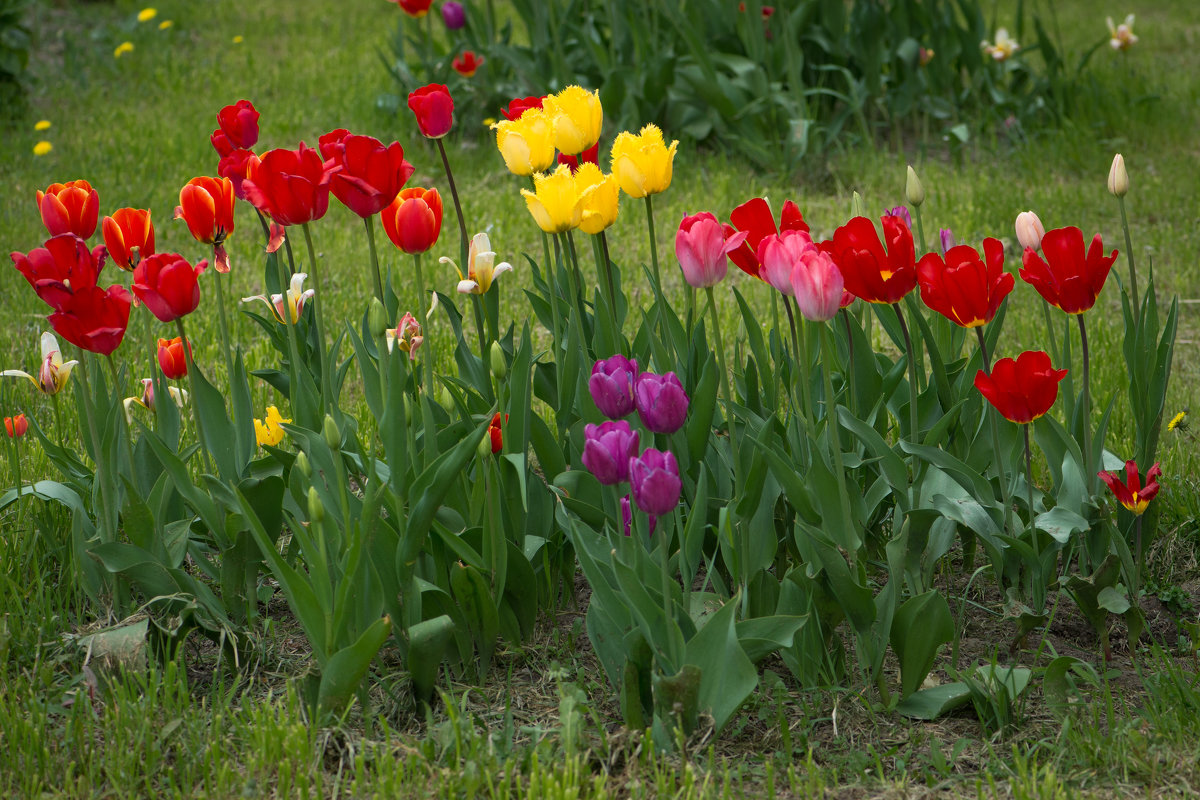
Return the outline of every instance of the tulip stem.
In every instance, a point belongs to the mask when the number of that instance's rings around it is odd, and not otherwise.
[[[1139,319],[1141,299],[1138,288],[1134,254],[1126,211],[1124,197],[1119,195],[1117,199],[1119,206],[1126,247],[1126,256],[1130,274],[1130,284],[1132,295],[1132,308],[1135,327],[1139,324]]]
[[[1076,315],[1081,337],[1081,350],[1083,369],[1083,389],[1082,450],[1084,458],[1084,472],[1087,477],[1088,491],[1092,493],[1097,475],[1092,463],[1090,435],[1091,421],[1090,394],[1090,366],[1089,349],[1083,313]]]
[[[609,300],[611,305],[614,324],[615,327],[619,319],[617,307],[617,294],[613,274],[614,270],[609,251],[606,234],[603,230],[598,235],[603,259],[603,270],[604,268],[609,294]],[[620,340],[620,334],[616,337]]]
[[[848,405],[853,406],[857,405],[857,398],[855,374],[855,352],[849,311],[845,308],[841,308],[838,313],[844,324],[847,340],[848,357],[846,373],[850,391]]]
[[[903,314],[898,304],[892,304],[900,324],[907,352],[910,389],[910,401],[909,405],[910,413],[910,442],[919,443],[919,427],[917,369],[913,346],[908,327]]]
[[[837,418],[837,406],[833,390],[831,375],[831,365],[834,355],[826,325],[818,322],[818,334],[821,353],[821,365],[825,395],[826,428],[828,440],[834,463],[835,479],[837,483],[842,512],[847,525],[852,524],[852,514],[846,484],[846,479],[841,448],[839,425]],[[846,550],[852,566],[855,561],[855,554],[853,550]]]
[[[727,408],[727,424],[733,462],[733,468],[735,479],[740,475],[740,461],[734,421],[734,399],[730,375],[726,363],[726,354],[721,330],[719,317],[713,295],[713,287],[706,287],[709,310],[711,315],[715,339]]]
[[[795,362],[798,374],[794,383],[795,401],[798,410],[804,422],[807,431],[813,432],[813,423],[809,408],[809,400],[810,380],[808,370],[807,352],[800,339],[794,313],[790,301],[784,300],[784,308],[787,313],[795,356]],[[800,325],[804,324],[802,319]]]
[[[646,194],[645,200],[651,257],[656,296],[656,327],[673,356],[675,355],[674,344],[667,332],[665,322],[663,306],[666,302],[662,287],[656,240],[653,210],[652,195]]]
[[[388,304],[386,300],[377,251],[373,225],[374,216],[368,216],[363,219],[366,228],[370,255],[373,268],[373,273],[376,296],[384,306],[385,313],[388,309]],[[391,324],[390,314],[386,323]]]
[[[1005,470],[1005,459],[1001,457],[1002,448],[999,431],[998,411],[993,407],[985,410],[989,417],[993,450],[993,457],[999,479],[1004,509],[1004,530],[1007,535],[1013,535],[1011,528],[1012,505],[1009,484]],[[987,350],[985,337],[983,331],[983,326],[976,326],[975,331],[977,335],[981,356],[984,364],[986,373],[990,375],[992,370],[990,356]]]
[[[1060,359],[1054,325],[1052,321],[1049,302],[1043,299],[1042,305],[1044,314],[1045,321],[1047,326],[1051,357],[1054,364],[1060,364]]]
[[[277,252],[268,255],[268,259],[275,258],[280,286],[281,308],[276,308],[268,288],[267,296],[285,328],[289,346],[289,393],[294,411],[300,407],[297,401],[300,395],[299,380],[300,360],[297,327],[299,312],[293,320],[289,275],[296,273],[292,251],[289,243],[286,248],[289,268],[285,268]],[[302,425],[316,425],[317,420],[301,420]]]
[[[208,449],[203,432],[199,409],[200,397],[197,391],[195,364],[190,348],[185,346],[184,351],[188,378],[191,389],[191,405],[198,438],[204,458],[205,463],[211,470],[213,462],[211,454]],[[185,343],[187,339],[182,316],[175,320],[177,333]]]
[[[319,268],[311,235],[309,222],[301,225],[303,230],[314,281],[320,300],[317,304],[315,316],[317,332],[317,342],[321,375],[321,390],[324,410],[329,413],[336,408],[332,388],[332,377],[330,373],[329,354],[325,346],[324,311],[329,299],[321,280]]]
[[[1031,544],[1033,552],[1036,573],[1031,581],[1035,613],[1041,613],[1044,606],[1045,581],[1043,581],[1037,531],[1035,522],[1034,499],[1034,492],[1032,480],[1032,456],[1028,423],[1022,425],[1024,441],[1027,487],[1027,496]]]
[[[465,220],[456,186],[442,138],[437,138],[436,140],[448,181],[460,229],[460,247],[462,263],[466,264],[468,257],[468,248],[469,240]]]
[[[128,421],[122,408],[118,415],[119,419],[119,424],[122,430],[122,437],[127,446],[127,450],[130,482],[134,481],[136,473],[133,456],[133,441]],[[120,397],[118,372],[111,354],[105,356],[113,381],[113,385],[116,397]]]
[[[561,234],[565,242],[564,251],[570,258],[570,269],[568,273],[569,281],[571,282],[570,289],[577,314],[581,333],[583,332],[585,317],[584,299],[582,293],[582,275],[579,267],[577,253],[570,230]]]
[[[218,272],[214,277],[214,281],[216,289],[222,345],[227,372],[227,380],[232,384],[234,372],[234,364],[230,342],[228,321],[224,293],[222,274]],[[189,343],[185,340],[181,343],[186,349]]]
[[[420,253],[414,253],[413,257],[416,276],[418,295],[418,315],[424,317],[425,287],[422,262]],[[424,362],[426,393],[432,391],[433,383],[433,354],[432,347],[427,347]],[[471,295],[474,301],[476,326],[479,335],[481,351],[481,361],[484,357],[483,352],[483,336],[478,299],[478,295]],[[431,331],[425,331],[427,338],[431,339]],[[426,325],[429,319],[425,319]],[[417,399],[415,393],[413,399]]]

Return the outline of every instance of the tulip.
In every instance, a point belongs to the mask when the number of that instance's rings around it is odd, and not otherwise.
[[[210,142],[220,158],[226,157],[237,149],[227,135],[219,127],[210,134]]]
[[[107,254],[119,268],[132,272],[142,257],[153,255],[155,251],[155,235],[150,211],[131,208],[122,208],[114,212],[112,216],[105,216],[101,226]]]
[[[468,255],[468,271],[465,277],[453,260],[447,257],[440,257],[439,262],[452,264],[459,273],[460,281],[456,289],[459,293],[480,295],[486,294],[495,279],[504,273],[512,270],[512,266],[507,261],[495,266],[496,253],[491,249],[490,240],[486,233],[478,233],[471,239]]]
[[[344,129],[338,129],[320,137],[319,146],[322,157],[341,169],[333,175],[330,186],[332,192],[344,205],[361,218],[365,219],[379,213],[391,203],[416,169],[405,159],[402,147],[397,141],[385,146],[375,137],[351,134]]]
[[[906,206],[900,205],[886,210],[882,215],[886,217],[895,217],[901,219],[911,230],[912,226],[912,218],[911,213]]]
[[[797,230],[790,230],[780,234],[772,234],[761,239],[757,247],[756,260],[760,264],[759,277],[785,295],[793,296],[792,271],[805,252],[816,249],[808,233]]]
[[[723,280],[727,271],[727,253],[741,245],[746,237],[746,232],[738,232],[727,238],[723,227],[714,215],[707,211],[683,217],[675,238],[675,253],[681,269],[687,282],[695,288],[710,288]]]
[[[488,433],[490,440],[491,451],[493,455],[500,453],[503,447],[502,420],[501,415],[498,411],[492,418],[489,424]],[[507,415],[505,415],[505,422],[507,419]]]
[[[992,321],[1005,297],[1014,289],[1015,279],[1003,269],[1004,255],[1002,242],[994,238],[986,238],[983,243],[986,266],[976,249],[966,245],[955,246],[948,250],[944,259],[934,252],[923,256],[917,266],[921,299],[928,307],[941,314],[952,322],[965,328],[974,328]]]
[[[591,235],[598,235],[609,227],[616,221],[618,215],[620,190],[615,176],[603,174],[595,163],[585,161],[576,167],[567,166],[573,172],[575,189],[578,197],[581,214],[579,229]]]
[[[559,153],[557,157],[557,163],[567,165],[571,170],[573,174],[576,174],[581,164],[586,163],[590,163],[598,166],[599,141],[591,147],[576,155],[572,155],[563,153]]]
[[[808,233],[809,228],[796,204],[791,199],[784,202],[778,227],[767,199],[753,198],[735,208],[730,214],[731,225],[726,226],[726,235],[731,235],[735,230],[747,232],[747,237],[742,245],[729,253],[730,259],[747,274],[762,279],[760,263],[757,256],[758,246],[765,237],[792,230]]]
[[[82,349],[102,355],[109,355],[120,345],[127,327],[132,298],[124,287],[116,285],[104,291],[94,285],[74,291],[60,308],[48,317],[53,329],[67,341]]]
[[[301,142],[297,150],[278,149],[270,150],[259,159],[249,159],[243,187],[247,200],[282,226],[299,225],[320,219],[327,211],[331,180],[338,167],[323,161],[318,151]]]
[[[303,312],[305,305],[315,294],[314,289],[304,290],[303,283],[307,277],[307,273],[294,273],[291,278],[289,288],[286,294],[286,307],[284,294],[272,294],[269,299],[266,295],[260,295],[240,298],[242,303],[258,300],[267,305],[274,315],[276,320],[282,324],[296,324]]]
[[[798,260],[793,266],[790,279],[794,296],[802,316],[811,321],[818,322],[830,320],[837,314],[845,298],[844,280],[839,269],[828,254],[813,247],[802,251]]]
[[[899,217],[885,216],[881,219],[886,245],[880,239],[872,222],[864,217],[856,217],[835,231],[831,250],[834,261],[842,272],[846,290],[870,303],[897,303],[917,285],[914,243],[910,229]]]
[[[244,182],[251,162],[257,160],[257,156],[251,151],[247,149],[237,149],[222,157],[219,162],[217,172],[220,177],[227,178],[232,182],[234,194],[239,199],[246,200]]]
[[[1044,415],[1053,405],[1057,398],[1059,383],[1067,373],[1067,369],[1055,370],[1052,366],[1049,355],[1043,351],[1027,351],[1020,354],[1016,359],[1008,358],[997,360],[990,375],[982,370],[978,371],[974,381],[976,387],[981,393],[1006,419],[1019,424],[1027,424]]]
[[[939,253],[944,256],[951,248],[955,247],[957,243],[952,230],[948,229],[939,229]]]
[[[1127,51],[1132,45],[1137,43],[1138,38],[1133,32],[1133,27],[1135,20],[1135,14],[1129,14],[1121,24],[1115,26],[1112,17],[1105,19],[1110,33],[1110,46],[1116,51]]]
[[[638,136],[627,131],[619,134],[613,144],[611,154],[611,169],[621,187],[630,197],[641,198],[665,191],[671,183],[673,163],[678,144],[675,140],[667,147],[662,132],[656,125],[650,124],[642,128]]]
[[[256,441],[259,446],[277,446],[282,440],[285,433],[282,424],[291,422],[293,420],[283,418],[277,407],[273,405],[267,408],[264,420],[254,419]]]
[[[629,477],[633,499],[639,509],[655,517],[663,516],[672,512],[679,503],[681,484],[677,462],[672,452],[648,448],[638,457],[631,458],[629,462]]]
[[[27,254],[16,252],[10,254],[16,269],[21,272],[40,298],[54,309],[62,309],[72,294],[86,288],[94,287],[105,262],[106,251],[103,245],[89,251],[85,242],[74,233],[63,233],[46,240],[43,247],[32,250]]]
[[[431,84],[411,92],[408,98],[408,105],[415,115],[420,132],[426,137],[436,139],[443,137],[450,131],[453,123],[453,101],[447,87],[441,84]]]
[[[1129,178],[1125,166],[1122,154],[1118,153],[1114,157],[1108,178],[1108,189],[1110,193],[1119,198],[1124,197],[1127,193],[1129,189]]]
[[[464,77],[468,78],[473,77],[475,73],[485,60],[482,56],[478,56],[472,51],[467,50],[452,60],[451,66],[457,72]]]
[[[25,414],[21,413],[14,417],[5,417],[4,420],[5,429],[9,438],[20,438],[24,436],[28,428],[28,421]]]
[[[582,220],[582,210],[579,197],[576,192],[574,179],[569,168],[560,164],[553,173],[547,174],[539,173],[534,175],[535,191],[521,190],[529,211],[538,225],[544,232],[554,234],[561,233],[579,226]]]
[[[531,96],[522,98],[518,98],[511,100],[506,108],[502,109],[501,113],[506,119],[511,121],[519,119],[525,111],[531,108],[543,109],[543,97]]]
[[[410,313],[406,312],[399,322],[397,327],[393,329],[387,329],[385,333],[388,351],[392,352],[394,347],[398,347],[400,351],[408,354],[411,361],[415,360],[417,351],[423,342],[422,328],[416,318]]]
[[[496,143],[509,171],[516,175],[527,176],[547,170],[554,162],[553,128],[549,120],[539,108],[531,108],[517,119],[500,121],[491,127],[496,130]]]
[[[614,485],[629,481],[629,463],[637,456],[639,448],[639,434],[632,429],[627,421],[607,421],[599,425],[589,424],[585,426],[585,443],[581,459],[584,465],[602,485]]]
[[[433,0],[390,0],[390,2],[395,2],[405,13],[414,18],[420,18],[426,15],[432,5]]]
[[[97,226],[99,205],[98,194],[86,180],[75,180],[69,182],[52,184],[44,191],[38,190],[36,194],[37,203],[44,226],[52,237],[66,233],[72,233],[83,239],[88,239],[94,234]]]
[[[506,378],[508,371],[507,357],[499,341],[492,341],[489,351],[489,364],[491,372],[498,380],[502,381]]]
[[[981,45],[987,55],[997,61],[1004,61],[1011,57],[1019,49],[1019,45],[1014,39],[1010,38],[1005,28],[1000,28],[996,30],[995,43],[991,44],[985,40]]]
[[[218,129],[234,149],[250,149],[257,143],[259,135],[259,127],[258,122],[260,114],[249,100],[242,99],[235,104],[224,107],[217,113]],[[222,157],[228,153],[221,153]]]
[[[1022,248],[1037,251],[1041,249],[1041,243],[1045,233],[1044,227],[1036,213],[1031,210],[1019,213],[1015,223],[1015,230],[1017,238]]]
[[[647,429],[655,433],[672,434],[681,428],[686,418],[689,404],[689,399],[675,372],[670,372],[660,375],[643,371],[634,381],[634,402],[640,419]]]
[[[128,397],[124,399],[123,404],[127,422],[132,424],[133,418],[132,409],[134,405],[139,405],[152,412],[155,410],[155,402],[154,383],[152,379],[146,378],[141,380],[143,385],[143,394],[140,398],[136,397]],[[188,392],[175,386],[168,386],[168,393],[178,408],[182,408],[189,400]]]
[[[636,360],[628,359],[622,355],[616,354],[609,358],[595,362],[588,383],[589,391],[596,406],[603,414],[611,419],[619,419],[626,416],[634,410],[634,382],[638,375],[638,365]]]
[[[465,27],[465,10],[462,4],[453,0],[449,0],[443,4],[441,11],[444,23],[448,30],[457,30]]]
[[[590,92],[575,84],[543,99],[543,108],[553,127],[555,147],[566,155],[577,155],[598,143],[603,121],[603,112],[597,91]]]
[[[411,187],[401,191],[381,213],[381,220],[387,236],[397,247],[409,254],[423,253],[432,247],[437,240],[441,230],[443,206],[440,195],[436,189],[426,189],[419,187]]]
[[[41,363],[36,377],[20,370],[7,370],[0,372],[0,376],[15,377],[23,377],[31,381],[40,393],[51,396],[55,395],[63,389],[69,378],[72,368],[80,362],[75,360],[63,362],[60,347],[56,338],[51,332],[43,332],[40,340],[41,350]]]
[[[906,199],[908,203],[918,208],[923,204],[926,194],[923,186],[913,167],[910,164],[907,168],[906,181]]]
[[[1150,502],[1157,494],[1160,487],[1157,479],[1162,473],[1159,463],[1155,463],[1146,474],[1146,483],[1143,487],[1136,461],[1128,460],[1125,466],[1126,480],[1122,481],[1117,472],[1099,472],[1098,476],[1102,479],[1116,498],[1127,510],[1139,516],[1146,511]]]
[[[175,219],[184,219],[192,236],[199,242],[214,246],[215,268],[220,274],[228,273],[230,268],[224,245],[225,240],[234,228],[234,202],[235,198],[232,181],[228,178],[197,177],[190,180],[180,191],[180,205],[175,208]]]
[[[157,342],[157,351],[158,361],[164,375],[169,379],[178,380],[186,376],[188,367],[188,357],[191,351],[190,342],[186,343],[186,352],[183,337],[176,337],[172,339],[159,338]]]
[[[1107,278],[1118,252],[1115,248],[1110,255],[1105,256],[1101,236],[1096,234],[1085,254],[1083,235],[1077,226],[1051,230],[1042,238],[1042,257],[1030,248],[1025,249],[1020,277],[1035,288],[1047,302],[1069,314],[1080,314],[1092,308]]]
[[[209,266],[207,260],[200,261],[194,267],[180,255],[172,253],[162,253],[143,259],[135,270],[132,291],[161,322],[169,322],[191,313],[199,305],[200,293],[197,277]]]

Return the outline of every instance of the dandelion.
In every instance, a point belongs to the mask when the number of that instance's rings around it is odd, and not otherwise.
[[[1135,18],[1135,14],[1129,14],[1121,25],[1115,25],[1111,16],[1106,19],[1110,35],[1110,46],[1116,51],[1126,51],[1139,40],[1133,32],[1133,26]]]
[[[161,30],[166,30],[173,26],[173,21],[169,19],[161,21],[158,27]]]
[[[1169,422],[1167,426],[1167,431],[1185,430],[1187,426],[1185,421],[1187,415],[1187,411],[1179,411]]]
[[[48,120],[41,120],[36,123],[34,127],[35,131],[43,131],[49,129],[51,126],[51,122]]]
[[[51,143],[43,140],[36,143],[33,148],[33,154],[36,156],[42,156],[50,153],[53,148]]]
[[[233,44],[240,44],[244,42],[244,37],[241,35],[235,35],[232,39]]]
[[[117,46],[114,51],[114,58],[120,58],[124,53],[133,52],[134,46],[131,42],[127,41]]]
[[[157,10],[151,6],[143,9],[138,13],[137,18],[138,22],[146,22],[154,18],[157,14]]]

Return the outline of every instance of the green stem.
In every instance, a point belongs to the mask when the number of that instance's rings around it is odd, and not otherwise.
[[[488,356],[488,345],[483,316],[481,296],[473,293],[471,296],[472,305],[480,351],[480,357],[486,367]]]
[[[831,374],[831,363],[834,357],[826,324],[818,323],[818,333],[821,351],[821,364],[825,395],[826,429],[834,463],[835,478],[837,483],[842,512],[848,525],[852,519],[849,498],[845,483],[846,477],[842,456],[836,400],[834,395]],[[855,551],[846,551],[851,565],[855,562]]]
[[[656,297],[656,327],[671,353],[675,355],[674,344],[668,334],[665,324],[663,307],[665,299],[662,287],[656,240],[653,210],[652,195],[645,195],[645,201],[652,267],[654,278]]]
[[[370,254],[373,270],[374,283],[376,296],[384,306],[386,312],[388,305],[385,298],[385,292],[378,257],[373,224],[374,216],[369,216],[364,218],[364,223],[367,233]],[[390,318],[387,324],[391,324]]]
[[[1047,328],[1050,347],[1050,353],[1054,364],[1061,364],[1054,326],[1052,321],[1049,302],[1043,299],[1042,307]]]
[[[582,275],[578,263],[578,259],[571,232],[569,231],[562,234],[564,252],[571,262],[568,272],[569,285],[581,334],[584,330],[585,313],[584,300],[582,293]]]
[[[197,387],[195,365],[190,348],[185,347],[184,350],[187,367],[187,374],[191,391],[191,405],[198,438],[206,465],[211,469],[213,464],[212,456],[207,447],[198,407],[200,401]],[[182,317],[178,317],[175,321],[178,334],[184,342],[188,341]]]
[[[1092,462],[1090,434],[1091,425],[1090,392],[1090,364],[1089,349],[1084,318],[1084,314],[1077,314],[1077,318],[1081,339],[1081,350],[1083,369],[1083,414],[1082,427],[1083,433],[1082,450],[1084,458],[1084,470],[1087,480],[1089,491],[1093,491],[1097,474]]]
[[[422,261],[420,253],[414,253],[413,257],[416,275],[418,295],[418,316],[423,318],[425,306],[425,282],[424,282]],[[433,353],[431,348],[426,347],[426,356],[422,359],[424,363],[426,392],[433,391]],[[476,324],[480,335],[481,355],[482,359],[482,329],[480,323],[478,304],[476,302]],[[478,300],[478,296],[473,295],[474,299]],[[426,331],[427,337],[432,332]]]
[[[229,329],[223,285],[224,277],[219,271],[214,278],[217,296],[217,302],[223,352],[227,371],[227,380],[232,382],[234,373],[234,364],[230,342]],[[184,342],[185,349],[188,344]]]
[[[898,304],[893,304],[902,332],[905,343],[908,360],[908,366],[910,389],[910,442],[919,443],[918,385],[916,363],[913,346],[908,327]]]
[[[726,362],[726,356],[719,316],[714,299],[712,287],[706,287],[709,307],[714,332],[727,409],[727,424],[733,459],[735,482],[740,473],[741,468],[734,419],[734,399],[730,376]]]
[[[469,243],[465,220],[456,186],[448,159],[443,140],[439,137],[436,141],[447,177],[460,230],[460,250],[463,264],[467,264]]]
[[[286,249],[289,267],[285,267],[277,252],[273,254],[276,262],[282,300],[282,309],[281,320],[284,325],[289,345],[289,383],[291,387],[291,398],[294,410],[297,406],[296,400],[299,393],[299,378],[300,362],[297,326],[298,320],[293,321],[291,317],[291,303],[289,295],[290,285],[290,274],[296,273],[290,244]],[[302,424],[315,424],[316,420],[301,420]]]
[[[129,424],[122,407],[118,415],[124,441],[127,446],[129,477],[131,482],[135,480],[136,472],[133,456],[133,442]],[[111,354],[107,354],[105,358],[112,376],[114,389],[120,403],[119,378],[115,363]]]
[[[319,299],[315,314],[317,333],[317,341],[321,372],[321,390],[324,412],[331,413],[337,406],[333,394],[329,360],[329,354],[327,350],[323,318],[325,307],[328,303],[329,295],[327,294],[320,278],[319,268],[311,235],[310,224],[305,222],[302,226],[310,262],[310,268]]]
[[[617,295],[613,273],[614,272],[607,241],[606,233],[602,230],[598,235],[602,257],[602,262],[609,293],[609,301],[611,305],[615,331],[618,318],[617,303]],[[620,331],[618,331],[617,339],[620,339]]]
[[[805,345],[801,343],[791,301],[785,300],[783,305],[788,317],[798,375],[795,384],[795,402],[808,432],[813,432],[813,422],[809,404],[810,379],[808,367],[807,351]],[[800,327],[805,323],[801,318]]]
[[[1004,509],[1004,528],[1006,535],[1015,535],[1011,528],[1012,504],[1004,461],[1001,457],[1001,443],[999,431],[999,412],[989,404],[987,412],[989,417],[993,447],[993,457],[999,479]],[[978,339],[979,346],[986,373],[991,375],[991,364],[982,325],[975,328]]]
[[[1139,322],[1141,299],[1138,288],[1134,254],[1126,211],[1124,197],[1117,197],[1118,201],[1126,247],[1126,256],[1129,267],[1130,277],[1130,284],[1132,295],[1132,304],[1135,328]]]
[[[1034,555],[1035,571],[1032,582],[1034,606],[1034,612],[1040,614],[1044,606],[1044,599],[1045,583],[1041,574],[1040,550],[1035,522],[1034,499],[1034,493],[1032,479],[1032,457],[1029,430],[1029,424],[1022,425],[1024,441],[1027,487],[1027,497],[1031,543]]]

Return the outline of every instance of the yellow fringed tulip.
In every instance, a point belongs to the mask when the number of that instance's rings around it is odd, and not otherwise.
[[[586,233],[594,235],[598,234],[612,225],[618,217],[619,196],[620,188],[614,175],[604,175],[597,165],[587,162],[580,164],[575,174],[575,187],[581,210],[581,221],[578,227]]]
[[[555,150],[552,124],[547,116],[541,109],[532,108],[527,110],[516,121],[505,120],[492,125],[496,132],[496,143],[508,169],[515,175],[526,176],[547,170],[555,161]]]
[[[272,405],[267,408],[264,420],[253,419],[257,444],[261,446],[277,446],[282,440],[286,431],[280,426],[284,423],[290,423],[292,419],[286,419],[282,417],[277,407]]]
[[[641,198],[664,191],[671,184],[673,160],[679,142],[673,140],[667,148],[661,129],[650,123],[642,128],[638,136],[628,132],[619,133],[613,145],[611,156],[612,172],[624,192],[634,198]]]
[[[579,86],[570,86],[557,94],[546,97],[543,101],[542,107],[553,128],[554,146],[566,155],[577,155],[595,144],[599,140],[603,118],[602,108],[597,92],[589,92]]]
[[[561,165],[552,173],[547,174],[539,173],[534,175],[535,193],[522,188],[522,195],[525,199],[529,210],[535,221],[544,232],[553,234],[560,233],[579,227],[582,217],[582,210],[576,190],[574,178],[568,166]]]

